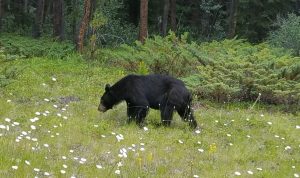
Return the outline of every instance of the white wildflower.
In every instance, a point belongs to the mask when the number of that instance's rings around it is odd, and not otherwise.
[[[19,124],[19,122],[13,122],[14,125],[18,126]]]
[[[290,146],[286,146],[285,149],[286,150],[291,150],[291,147]]]
[[[11,119],[9,118],[5,118],[6,123],[7,122],[11,122]]]
[[[96,165],[96,168],[100,169],[104,168],[100,165]]]
[[[6,126],[4,125],[0,125],[0,129],[6,129]]]
[[[123,166],[122,162],[118,162],[117,165],[119,167]]]
[[[253,175],[253,172],[250,170],[247,171],[248,174]]]
[[[30,165],[30,162],[27,160],[25,160],[25,164]]]
[[[120,175],[118,174],[120,174],[120,170],[116,170],[115,173],[116,174]]]
[[[18,166],[12,166],[12,169],[17,170],[18,168]]]
[[[198,151],[202,153],[204,152],[204,149],[199,148]]]
[[[240,176],[241,174],[241,173],[237,171],[234,173],[236,176]]]

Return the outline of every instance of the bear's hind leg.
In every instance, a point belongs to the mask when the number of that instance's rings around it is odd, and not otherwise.
[[[179,114],[183,121],[188,122],[189,122],[189,126],[192,128],[196,128],[197,126],[197,122],[194,117],[194,115],[190,106],[188,105],[183,109],[181,109],[177,110],[178,114]]]
[[[161,110],[160,113],[161,111],[161,116],[162,124],[165,126],[170,126],[172,120],[174,108],[174,105],[173,107],[169,105],[164,105],[166,106],[162,106],[160,110]]]

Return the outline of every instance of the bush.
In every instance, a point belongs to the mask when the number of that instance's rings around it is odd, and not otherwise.
[[[127,45],[123,45],[119,48],[113,51],[109,50],[102,50],[100,55],[105,56],[105,59],[109,59],[109,62],[118,65],[120,65],[125,68],[132,71],[137,71],[142,60],[149,68],[150,72],[155,73],[165,74],[177,76],[185,76],[191,73],[196,70],[195,66],[200,65],[199,61],[197,59],[196,49],[197,45],[194,43],[190,45],[187,41],[187,34],[181,36],[181,38],[176,37],[172,31],[168,36],[164,38],[160,36],[156,36],[152,39],[146,39],[145,43],[141,44],[138,40],[133,46]]]
[[[122,1],[118,0],[106,0],[108,1],[104,1],[100,2],[100,4],[99,9],[96,10],[96,14],[99,13],[103,15],[107,20],[107,22],[96,31],[97,40],[97,44],[100,46],[106,46],[115,47],[120,45],[121,44],[128,44],[133,42],[136,40],[138,33],[138,28],[134,25],[127,22],[123,23],[125,22],[123,21],[127,19],[127,14],[121,12],[124,7],[124,5]]]
[[[64,42],[58,42],[54,41],[51,39],[44,38],[38,39],[34,39],[27,37],[23,37],[18,35],[10,34],[1,34],[0,43],[0,48],[1,46],[5,48],[5,53],[11,55],[17,55],[23,58],[35,57],[39,57],[44,56],[56,58],[64,58],[75,50],[75,47],[71,44]]]
[[[300,104],[300,90],[299,86],[300,78],[300,58],[290,56],[289,53],[281,51],[282,50],[272,48],[266,44],[252,45],[241,40],[226,40],[219,42],[205,43],[199,46],[199,51],[201,51],[211,58],[212,63],[208,65],[198,65],[196,73],[188,77],[183,78],[196,94],[202,98],[207,98],[219,101],[254,101],[259,95],[261,92],[261,101],[274,104]]]
[[[281,47],[292,50],[294,54],[299,56],[300,54],[300,16],[298,16],[294,14],[289,14],[287,18],[284,18],[278,17],[277,21],[275,25],[278,29],[274,31],[271,32],[269,36],[269,43],[277,47]]]
[[[150,73],[159,73],[171,75],[182,78],[199,98],[205,98],[220,101],[255,101],[261,92],[261,101],[268,103],[279,104],[300,104],[300,58],[291,56],[290,52],[277,48],[273,48],[266,44],[253,45],[242,40],[225,40],[220,42],[214,41],[209,43],[195,44],[197,43],[187,41],[187,34],[177,38],[174,33],[170,33],[166,38],[156,36],[152,39],[147,39],[144,45],[137,41],[133,46],[123,45],[116,50],[105,49],[100,52],[104,60],[110,64],[121,66],[132,72],[140,73],[141,69],[148,69]],[[142,61],[147,67],[141,65]]]

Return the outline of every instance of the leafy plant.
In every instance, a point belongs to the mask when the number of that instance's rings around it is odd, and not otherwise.
[[[300,16],[298,16],[294,14],[289,14],[286,18],[278,17],[276,22],[275,25],[277,29],[269,33],[269,43],[277,47],[281,47],[292,50],[294,54],[299,56],[300,54]]]
[[[12,34],[2,34],[0,40],[0,44],[5,47],[5,52],[8,54],[21,56],[27,58],[31,57],[46,56],[56,58],[63,58],[73,52],[75,48],[72,44],[65,42],[58,42],[54,41],[51,39],[44,38],[40,39],[39,40]]]
[[[271,47],[265,43],[253,45],[243,40],[226,40],[218,42],[216,41],[199,44],[188,41],[187,33],[178,38],[174,33],[170,32],[168,36],[164,38],[157,36],[147,39],[144,45],[137,41],[133,46],[123,45],[115,50],[105,50],[100,53],[104,60],[111,64],[123,67],[130,71],[141,73],[141,64],[146,64],[150,73],[158,73],[171,75],[182,78],[198,97],[215,100],[220,102],[227,101],[255,101],[261,92],[260,101],[268,103],[279,104],[279,103],[288,105],[299,104],[300,100],[300,92],[298,84],[300,81],[300,59],[297,57],[292,57],[290,53],[281,49]]]

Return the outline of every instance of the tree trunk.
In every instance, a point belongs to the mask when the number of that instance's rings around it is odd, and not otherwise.
[[[33,34],[32,34],[34,38],[39,38],[41,35],[43,20],[44,14],[45,0],[38,0],[37,4],[36,13],[35,22],[33,28]]]
[[[163,16],[162,23],[162,34],[160,35],[165,36],[166,36],[167,32],[168,20],[170,5],[170,0],[164,0]]]
[[[78,1],[76,0],[72,0],[71,4],[72,12],[71,11],[72,15],[71,25],[72,29],[72,35],[74,44],[78,45],[76,44],[77,42],[78,37],[77,34],[78,30],[76,29],[78,29],[77,22],[77,14],[75,16],[76,11],[77,13],[78,6]]]
[[[148,32],[148,0],[141,0],[140,3],[140,24],[139,35],[139,39],[143,44],[146,38],[147,38]]]
[[[24,0],[24,13],[27,14],[28,12],[28,0]]]
[[[17,26],[23,27],[23,26],[25,22],[25,18],[26,16],[24,12],[24,4],[23,0],[14,0],[13,2],[12,0],[12,5],[11,10],[15,17],[15,18],[14,22],[19,25]]]
[[[84,0],[84,15],[81,21],[81,25],[80,26],[78,38],[77,45],[77,50],[81,52],[83,51],[84,38],[86,30],[87,30],[89,24],[91,12],[91,1],[89,0]]]
[[[63,21],[63,0],[53,0],[53,32],[53,36],[58,39],[63,40],[64,36]]]
[[[2,30],[2,18],[4,14],[4,10],[3,6],[4,8],[3,0],[0,0],[0,33]]]
[[[176,32],[177,28],[176,19],[176,0],[170,0],[170,20],[171,30],[175,32]]]
[[[231,2],[229,12],[229,21],[227,37],[230,38],[234,38],[234,37],[236,33],[236,26],[237,22],[238,8],[239,0],[231,0]]]

